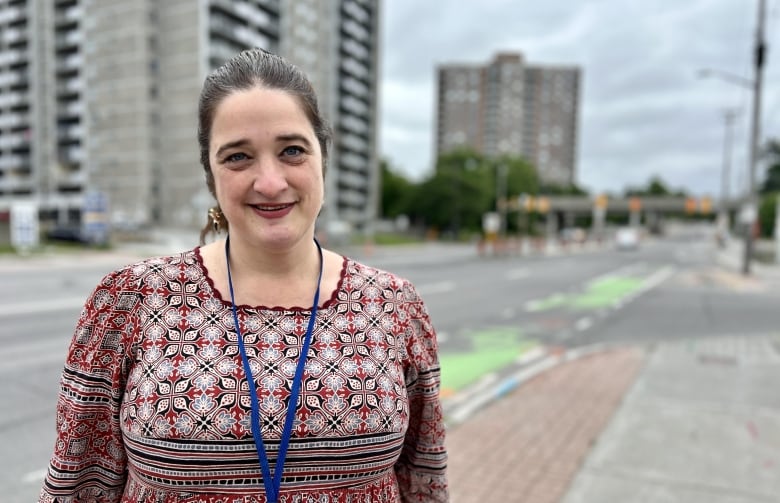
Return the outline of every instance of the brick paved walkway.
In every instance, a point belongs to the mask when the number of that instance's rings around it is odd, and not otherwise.
[[[492,404],[448,432],[449,467],[448,471],[452,503],[510,502],[515,503],[555,503],[562,499],[591,446],[605,427],[625,394],[633,383],[645,357],[639,349],[619,349],[595,354],[561,364],[533,378],[499,401]]]

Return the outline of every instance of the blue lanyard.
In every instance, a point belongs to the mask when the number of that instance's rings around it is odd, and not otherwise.
[[[314,240],[318,250],[320,261],[320,269],[310,317],[295,375],[293,382],[273,478],[271,476],[269,461],[263,442],[259,418],[260,413],[256,387],[244,345],[243,337],[240,330],[230,269],[229,250],[229,235],[225,244],[225,251],[227,266],[227,274],[234,322],[240,352],[246,377],[248,381],[251,401],[251,426],[261,468],[267,501],[271,503],[277,503],[278,501],[284,464],[291,435],[302,378],[318,307],[320,288],[323,270],[323,258],[321,246],[318,241]]]

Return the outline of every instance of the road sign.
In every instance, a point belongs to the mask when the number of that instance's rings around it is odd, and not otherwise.
[[[12,205],[10,213],[11,233],[11,240],[12,246],[20,252],[25,253],[39,245],[39,229],[38,208],[36,203],[32,202],[17,202]]]
[[[494,212],[488,212],[483,215],[482,221],[483,231],[488,234],[497,233],[500,228],[501,218],[499,214]]]
[[[710,198],[705,196],[700,199],[699,204],[699,209],[700,213],[704,214],[708,214],[712,212],[712,201]]]
[[[749,203],[745,203],[741,208],[739,214],[739,222],[743,224],[750,224],[754,223],[757,217],[757,209],[755,204]]]
[[[84,236],[90,243],[99,244],[103,244],[107,243],[109,234],[108,209],[108,197],[104,192],[95,191],[85,194],[82,207],[82,232]]]

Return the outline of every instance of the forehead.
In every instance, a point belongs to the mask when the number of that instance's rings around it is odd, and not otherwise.
[[[236,91],[226,96],[216,107],[212,127],[212,141],[218,135],[232,131],[249,129],[253,132],[265,131],[270,134],[282,129],[292,129],[301,134],[314,134],[311,124],[298,97],[285,91],[260,87],[254,87],[250,89]]]

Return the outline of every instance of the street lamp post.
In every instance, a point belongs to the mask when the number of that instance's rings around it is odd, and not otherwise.
[[[736,110],[727,109],[724,113],[725,129],[723,158],[723,162],[721,176],[721,195],[719,208],[718,225],[718,234],[719,242],[722,246],[728,233],[730,227],[729,222],[729,212],[728,203],[730,195],[730,171],[733,131],[733,127],[737,112]]]
[[[750,275],[750,265],[753,254],[755,225],[757,219],[756,172],[759,154],[761,107],[762,79],[766,48],[764,40],[764,29],[765,7],[766,0],[759,0],[758,16],[754,54],[753,104],[751,122],[751,133],[750,164],[748,188],[748,204],[750,221],[745,238],[742,273],[746,275]]]
[[[751,261],[753,255],[755,224],[757,217],[756,174],[759,154],[760,142],[761,97],[762,91],[762,76],[766,53],[766,45],[764,39],[765,0],[758,0],[758,16],[754,54],[754,79],[748,79],[724,72],[710,69],[700,70],[699,75],[703,77],[714,76],[735,84],[750,88],[753,94],[753,103],[751,117],[751,126],[749,146],[748,187],[744,215],[747,226],[742,265],[742,271],[744,275],[750,275]]]

